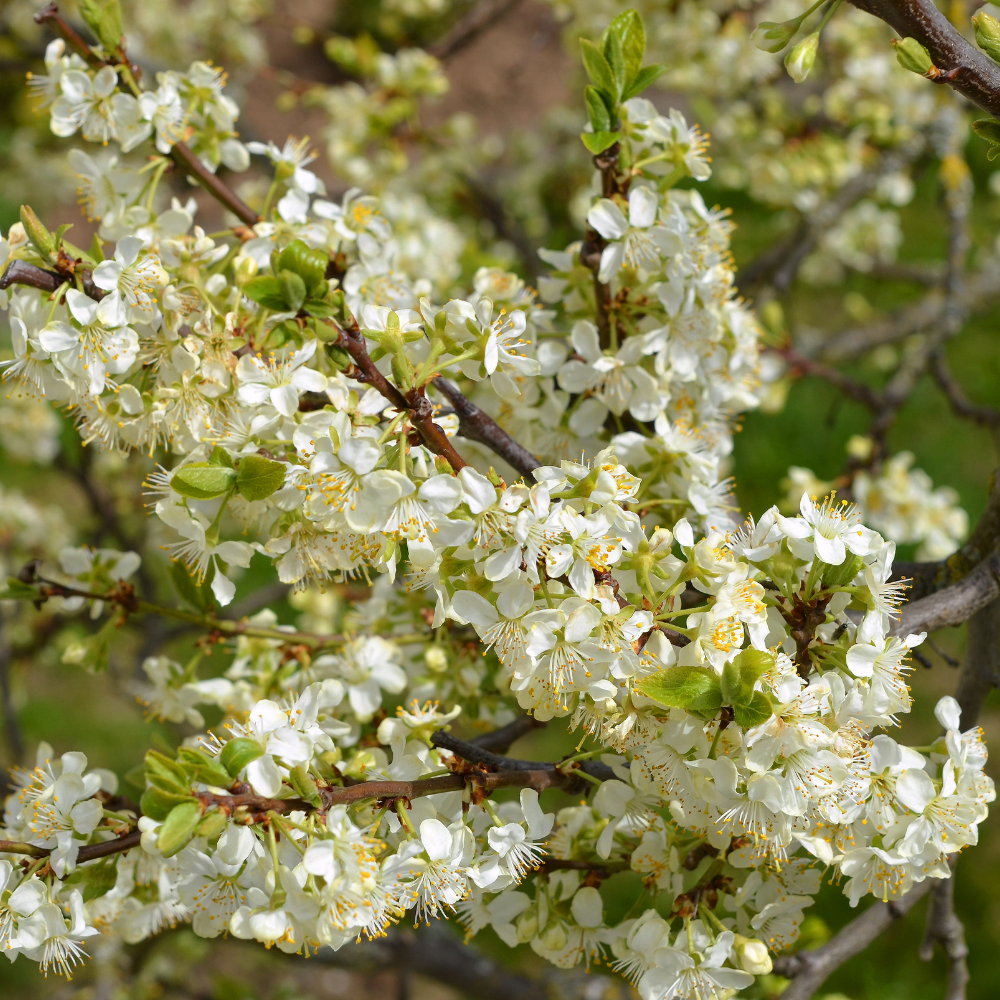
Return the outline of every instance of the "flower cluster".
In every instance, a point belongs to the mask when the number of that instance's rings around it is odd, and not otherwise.
[[[906,748],[886,734],[911,707],[907,655],[925,636],[896,634],[902,586],[891,579],[895,544],[862,522],[862,510],[833,496],[737,525],[726,472],[736,420],[761,400],[760,327],[735,292],[726,215],[680,181],[709,177],[706,138],[677,111],[664,115],[639,94],[663,67],[643,67],[644,27],[628,10],[583,49],[594,183],[583,240],[541,254],[551,268],[535,291],[503,268],[483,265],[460,296],[445,298],[457,272],[420,249],[453,236],[405,198],[350,192],[330,201],[306,142],[239,144],[221,73],[202,63],[142,91],[123,62],[49,48],[50,75],[39,81],[55,132],[148,153],[146,164],[74,154],[85,204],[102,228],[87,252],[47,229],[27,206],[6,240],[14,354],[4,376],[72,414],[84,443],[157,457],[147,492],[180,598],[197,610],[172,613],[211,632],[187,664],[153,654],[137,694],[154,717],[203,729],[207,708],[223,720],[170,754],[148,751],[137,804],[76,753],[41,760],[6,802],[3,835],[36,861],[7,871],[0,934],[7,951],[67,974],[98,929],[135,942],[184,920],[203,938],[228,933],[295,953],[378,935],[411,912],[417,923],[456,912],[472,935],[487,926],[563,968],[609,958],[647,1000],[728,995],[751,984],[794,939],[826,868],[852,899],[897,897],[922,880],[950,876],[947,855],[973,842],[994,793],[980,730],[962,731],[957,702],[943,698],[936,713],[947,734],[926,749]],[[63,660],[96,669],[118,625],[131,614],[170,613],[135,594],[136,553],[68,548],[12,581],[5,596],[110,614],[96,634],[65,649]],[[267,611],[240,622],[217,618],[255,556],[269,561],[282,585],[367,584],[371,589],[321,633],[298,633]],[[516,709],[581,731],[579,752],[556,765],[520,768],[439,731],[453,724],[493,729],[517,718]],[[244,223],[211,236],[194,224],[195,202],[166,201],[167,156],[184,156],[187,142],[202,164],[193,171]],[[406,50],[375,65],[383,86],[359,99],[389,102],[390,88],[435,90],[436,65]],[[221,163],[241,170],[254,153],[274,170],[259,216],[209,173]],[[595,880],[630,869],[645,883],[628,919],[608,922]],[[538,789],[598,785],[580,804],[545,813]],[[223,672],[200,673],[208,647],[234,655]],[[857,479],[869,511],[892,489]],[[371,138],[364,132],[344,155],[353,163]],[[492,802],[497,788],[519,789],[517,801]]]

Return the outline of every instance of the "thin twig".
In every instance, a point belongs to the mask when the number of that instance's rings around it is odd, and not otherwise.
[[[427,53],[442,61],[446,61],[472,43],[479,36],[515,9],[522,0],[477,0],[473,8],[458,21],[441,39],[427,47]]]
[[[460,432],[465,438],[485,445],[517,471],[527,477],[542,464],[531,453],[516,441],[482,410],[466,398],[454,384],[441,376],[433,380],[433,386],[450,401],[459,419]]]

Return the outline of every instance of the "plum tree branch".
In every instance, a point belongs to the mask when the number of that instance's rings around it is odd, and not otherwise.
[[[902,37],[913,37],[928,50],[934,64],[946,78],[942,80],[977,106],[995,116],[1000,116],[1000,67],[963,36],[931,0],[851,0],[854,6],[884,21]]]
[[[931,888],[932,879],[925,879],[896,901],[875,903],[841,930],[826,944],[815,950],[798,952],[778,958],[773,965],[776,974],[792,979],[791,983],[782,994],[782,1000],[808,1000],[832,972],[848,960],[861,952],[893,923],[907,914]]]

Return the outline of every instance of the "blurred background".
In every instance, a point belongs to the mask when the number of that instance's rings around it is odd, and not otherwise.
[[[409,235],[439,299],[468,284],[482,264],[506,267],[532,282],[541,270],[537,247],[561,248],[579,236],[591,171],[578,137],[583,120],[576,36],[597,31],[627,3],[487,0],[123,0],[130,55],[149,73],[204,58],[227,68],[244,141],[310,136],[320,156],[312,166],[334,199],[354,185],[387,194],[398,232]],[[638,4],[648,19],[651,54],[672,66],[650,97],[661,111],[675,106],[712,136],[713,178],[699,187],[707,204],[732,208],[737,274],[788,237],[854,177],[884,168],[885,158],[919,135],[921,143],[853,218],[815,248],[791,284],[748,287],[775,342],[821,357],[823,344],[847,331],[886,323],[939,288],[949,227],[943,196],[960,161],[969,190],[970,267],[990,258],[1000,217],[1000,178],[950,92],[895,71],[885,27],[853,11],[826,45],[815,81],[798,93],[746,40],[762,9],[783,5],[663,2]],[[234,941],[209,943],[179,928],[92,962],[73,983],[40,979],[33,963],[0,964],[0,996],[7,998],[197,998],[201,1000],[291,1000],[301,998],[616,997],[630,993],[612,973],[560,973],[525,948],[512,952],[484,931],[475,943],[491,964],[473,967],[456,930],[404,930],[387,941],[305,961]],[[144,656],[167,650],[183,661],[186,636],[150,621],[117,640],[108,672],[93,676],[60,658],[86,625],[56,616],[20,616],[0,605],[5,624],[0,645],[0,758],[6,765],[32,763],[38,740],[49,739],[57,753],[77,748],[127,781],[147,744],[176,746],[189,728],[145,721],[135,681]],[[155,537],[148,536],[140,483],[154,461],[85,449],[64,417],[45,403],[12,395],[0,400],[0,547],[7,574],[65,544],[105,544],[142,551],[144,593],[168,592]],[[774,356],[768,405],[746,417],[731,460],[739,507],[757,513],[790,498],[789,467],[809,469],[822,484],[835,481],[867,432],[870,414],[826,381],[800,375]],[[28,201],[51,228],[74,221],[73,242],[86,247],[95,228],[78,209],[64,144],[32,110],[24,74],[44,71],[45,34],[32,22],[35,2],[0,2],[0,228],[5,233]],[[960,420],[929,377],[919,380],[888,432],[889,453],[911,452],[951,512],[962,509],[973,525],[984,506],[989,475],[998,462],[996,428]],[[925,902],[819,990],[829,1000],[929,1000],[943,996],[944,961],[919,962]],[[1000,997],[1000,824],[992,817],[958,865],[956,899],[970,949],[970,998]],[[961,333],[946,347],[951,373],[974,403],[1000,402],[1000,288],[989,282]],[[235,615],[270,607],[282,622],[329,629],[350,595],[334,589],[289,597],[256,562],[240,582]],[[916,703],[898,738],[915,746],[937,736],[932,705],[956,685],[965,632],[944,631],[911,678]],[[842,370],[864,384],[883,385],[914,345],[918,328],[840,362]],[[854,915],[838,887],[827,886],[804,924],[801,947],[818,946]],[[514,744],[511,755],[555,760],[576,742],[556,722]],[[196,222],[209,232],[228,223],[200,193],[175,179],[176,196],[199,201]],[[832,93],[849,56],[871,45],[870,65],[848,69],[857,93]],[[994,691],[981,718],[990,746],[1000,745],[1000,697]],[[239,191],[251,204],[264,198],[263,174],[239,177]],[[777,997],[784,981],[769,976],[747,996]],[[414,69],[405,59],[413,47],[425,47],[438,61]],[[895,86],[928,109],[901,109],[888,95]],[[898,546],[901,558],[913,559],[924,539],[913,537]],[[616,878],[601,885],[613,918]],[[0,319],[3,355],[11,357],[6,319]],[[974,11],[958,2],[957,23]],[[433,955],[442,974],[426,974]]]

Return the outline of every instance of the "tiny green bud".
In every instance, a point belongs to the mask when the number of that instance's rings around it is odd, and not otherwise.
[[[802,18],[797,18],[782,22],[761,21],[751,35],[751,39],[755,46],[764,51],[772,53],[780,52],[794,37],[802,23]]]
[[[789,74],[796,83],[802,83],[807,78],[813,67],[818,49],[819,37],[819,32],[815,32],[804,39],[791,50],[785,58],[784,63]]]
[[[1000,63],[1000,22],[985,12],[981,11],[972,17],[976,42],[993,61]]]
[[[26,234],[40,255],[47,258],[54,254],[56,249],[55,241],[52,235],[42,223],[30,206],[22,205],[20,209],[20,220]]]
[[[893,39],[892,44],[896,51],[897,60],[903,68],[915,73],[925,76],[930,76],[935,67],[928,50],[915,39],[910,37],[902,39]]]

